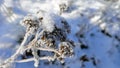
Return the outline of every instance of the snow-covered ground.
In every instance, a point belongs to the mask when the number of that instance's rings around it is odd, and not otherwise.
[[[34,14],[38,12],[36,11],[44,11],[50,15],[51,15],[52,19],[58,21],[58,25],[59,23],[59,18],[63,18],[67,21],[70,26],[70,30],[71,30],[70,34],[68,34],[67,38],[75,42],[74,53],[73,57],[67,58],[65,60],[65,65],[63,65],[57,62],[54,63],[42,60],[40,62],[39,68],[119,68],[120,66],[120,17],[120,1],[118,0],[69,0],[0,0],[0,63],[1,63],[6,59],[10,57],[18,49],[20,44],[19,41],[25,34],[25,27],[23,27],[20,23],[20,22],[23,18],[25,16],[28,14]],[[13,65],[11,65],[15,68],[34,68],[34,62],[27,62],[25,63],[17,63]],[[60,9],[60,4],[66,4],[62,6],[65,9]]]

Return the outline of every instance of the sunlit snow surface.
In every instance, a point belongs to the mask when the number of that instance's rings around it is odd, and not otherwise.
[[[44,63],[48,61],[40,61],[40,65],[39,68],[119,68],[120,66],[120,40],[117,40],[116,40],[115,36],[116,36],[120,39],[120,1],[116,2],[111,2],[112,0],[110,2],[106,2],[102,0],[0,0],[0,63],[4,60],[9,57],[15,52],[19,45],[18,40],[25,35],[25,30],[23,26],[21,26],[20,22],[23,18],[25,16],[28,14],[36,13],[37,11],[41,10],[58,15],[58,19],[60,16],[62,17],[68,22],[71,27],[71,33],[68,35],[69,39],[73,40],[77,44],[79,44],[74,48],[74,52],[76,54],[72,57],[67,59],[66,58],[65,65],[62,65],[59,63],[52,64],[51,62],[50,64]],[[82,31],[79,33],[83,33],[84,34],[84,38],[79,38],[90,48],[86,49],[81,49],[78,41],[78,37],[74,35],[79,31]],[[18,63],[14,66],[12,67],[19,68],[34,68],[34,66],[33,62],[29,62],[25,63]],[[61,4],[62,3],[67,3],[70,8],[69,10],[64,12],[60,15],[59,12],[60,14],[59,4]],[[84,56],[82,55],[86,55],[89,60],[89,61],[82,63],[82,61],[80,61],[80,57]],[[104,28],[112,37],[106,35],[101,32]],[[94,56],[96,65],[94,65],[94,63],[92,59],[90,59]],[[57,18],[57,16],[56,15],[53,19]],[[82,64],[84,64],[84,67],[82,67]]]

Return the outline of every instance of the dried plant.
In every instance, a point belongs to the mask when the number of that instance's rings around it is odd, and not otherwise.
[[[14,54],[9,58],[3,62],[0,66],[0,68],[9,68],[11,64],[18,63],[33,61],[35,62],[34,65],[36,67],[40,66],[39,65],[39,60],[42,60],[55,61],[56,58],[58,60],[62,63],[64,63],[64,58],[69,57],[73,55],[73,51],[72,44],[68,41],[66,40],[68,40],[66,35],[70,32],[70,29],[68,28],[66,28],[66,26],[69,27],[69,26],[66,21],[61,18],[61,22],[60,23],[62,26],[62,28],[61,28],[57,26],[55,21],[51,19],[50,18],[49,14],[40,11],[36,14],[26,16],[21,22],[26,28],[26,33],[22,42],[20,46]],[[41,57],[43,56],[38,55],[38,51],[46,51],[55,53],[52,55],[54,56],[47,56]],[[21,55],[25,55],[25,52],[31,52],[33,57],[29,58],[27,58],[19,60],[17,58],[21,56]],[[62,29],[65,28],[67,29]]]

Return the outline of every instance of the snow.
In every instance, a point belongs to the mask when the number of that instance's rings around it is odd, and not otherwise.
[[[38,67],[43,68],[119,68],[120,66],[120,58],[119,60],[120,54],[120,34],[119,36],[120,30],[120,1],[116,2],[111,2],[114,0],[110,0],[109,2],[102,0],[1,0],[0,3],[0,64],[16,52],[20,45],[20,39],[24,37],[26,28],[24,28],[26,27],[21,25],[21,20],[25,19],[27,15],[31,14],[30,18],[35,19],[43,17],[43,22],[41,27],[45,29],[47,31],[52,32],[54,29],[54,25],[65,30],[67,29],[61,26],[63,26],[60,21],[66,21],[70,26],[70,33],[65,37],[68,37],[66,38],[75,42],[75,46],[73,49],[74,55],[71,57],[67,57],[65,60],[65,65],[63,65],[58,61],[52,62],[44,60],[40,60],[40,62],[39,62],[32,58],[31,60],[30,58],[30,62],[18,63],[13,64],[12,67],[17,68],[35,68],[33,67],[36,66],[37,68],[38,63],[40,63]],[[81,60],[80,58],[85,55],[87,56],[88,61]],[[62,7],[64,11],[60,12],[62,11],[59,8],[61,4],[65,4],[67,5]],[[81,48],[82,43],[83,44],[89,47],[87,48]],[[32,60],[36,61],[36,63],[34,66],[34,63]],[[39,11],[41,11],[37,14],[35,14]],[[95,60],[92,59],[94,56]],[[105,32],[103,31],[101,30],[105,30]],[[47,58],[43,58],[41,59],[45,59]],[[94,60],[95,64],[93,62]]]

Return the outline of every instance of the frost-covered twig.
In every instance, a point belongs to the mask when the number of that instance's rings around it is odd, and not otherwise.
[[[30,58],[28,59],[18,60],[14,62],[20,63],[27,62],[34,61],[34,58]],[[39,57],[38,61],[39,60],[50,60],[48,61],[53,60],[56,58],[53,58],[53,55],[52,57],[48,56],[44,56],[46,57]]]
[[[29,35],[29,33],[26,33],[26,34],[23,41],[20,46],[17,50],[11,57],[4,61],[5,62],[1,65],[0,66],[0,67],[4,67],[5,64],[6,66],[14,62],[16,58],[20,55],[23,50],[25,45],[28,44],[28,43],[32,37],[32,36]]]

